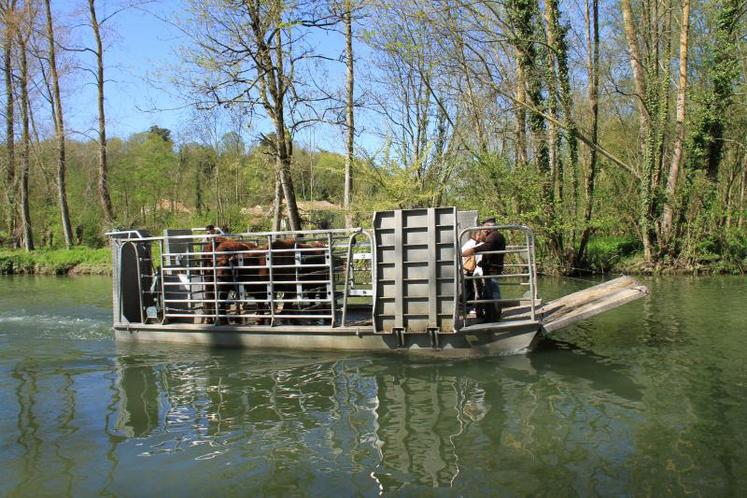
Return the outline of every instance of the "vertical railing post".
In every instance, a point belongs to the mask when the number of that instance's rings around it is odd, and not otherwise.
[[[186,253],[184,257],[186,258],[186,266],[187,268],[186,273],[187,283],[186,287],[187,295],[187,303],[186,308],[191,311],[194,311],[194,306],[193,299],[194,301],[193,284],[192,286],[193,279],[192,270],[194,258],[192,254],[194,252],[193,241],[192,239],[186,239]]]
[[[272,236],[268,236],[267,256],[266,260],[266,265],[268,269],[268,277],[269,299],[270,315],[271,313],[270,322],[270,327],[274,326],[275,319],[274,302],[274,283],[273,274],[272,251]]]
[[[327,232],[327,255],[329,271],[327,289],[328,287],[328,297],[330,301],[330,313],[331,327],[335,327],[335,322],[336,304],[335,299],[334,276],[334,272],[333,245],[333,241],[331,232]]]
[[[464,278],[463,265],[463,261],[461,251],[461,247],[463,246],[462,239],[465,233],[470,233],[470,237],[472,232],[467,232],[463,230],[458,236],[456,253],[457,267],[456,278],[461,281],[461,292],[459,298],[459,302],[461,302],[461,315],[463,324],[466,324],[467,316],[467,302],[466,298],[467,292],[467,285],[474,285],[473,281]]]
[[[116,245],[116,249],[114,250],[116,257],[113,261],[114,265],[113,270],[113,277],[115,277],[115,282],[117,286],[117,300],[118,314],[117,323],[122,323],[122,245],[118,239],[112,239],[112,243]]]
[[[145,323],[145,316],[143,310],[143,303],[142,280],[142,276],[143,278],[140,262],[140,253],[139,244],[132,243],[135,250],[136,270],[138,278],[137,277],[139,299],[138,299],[141,322],[139,323]]]
[[[354,241],[358,233],[354,233],[349,236],[348,242],[346,260],[346,265],[344,277],[345,281],[344,285],[342,309],[341,324],[342,328],[346,326],[348,295],[350,288],[350,281],[352,277],[354,280],[353,255],[353,249]]]
[[[376,305],[378,293],[378,265],[377,267],[378,257],[375,235],[373,231],[364,231],[361,232],[367,237],[371,255],[369,271],[370,271],[371,282],[370,280],[372,294],[371,305],[371,313],[370,317],[371,323],[374,327],[374,331],[376,331]]]
[[[294,244],[294,259],[293,257],[294,265],[293,272],[296,290],[296,298],[297,312],[302,315],[304,311],[304,303],[303,302],[304,298],[303,285],[301,281],[302,274],[301,269],[303,265],[303,250],[299,251],[299,246],[298,239],[295,239]],[[288,303],[284,303],[284,305]],[[312,275],[313,277],[313,270]]]
[[[216,252],[215,237],[211,237],[211,247],[213,276],[214,280],[213,284],[214,290],[214,308],[215,320],[214,325],[218,325],[220,320],[219,299],[219,294],[217,265]]]
[[[530,304],[530,312],[531,320],[535,321],[536,318],[535,313],[535,275],[533,269],[534,264],[533,261],[533,252],[532,239],[529,229],[524,229],[525,235],[527,255],[527,267],[529,278]]]
[[[165,324],[167,321],[167,306],[165,292],[165,278],[164,265],[165,267],[164,258],[164,243],[163,239],[159,239],[159,248],[160,270],[161,292],[161,302],[163,311],[162,315],[162,324]]]

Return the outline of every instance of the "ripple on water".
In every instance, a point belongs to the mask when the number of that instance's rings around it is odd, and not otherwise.
[[[110,324],[100,319],[77,316],[52,314],[26,314],[22,312],[6,313],[0,313],[0,328],[7,331],[4,335],[9,336],[15,333],[23,333],[32,334],[32,337],[39,337],[55,339],[96,340],[111,339],[112,335]]]

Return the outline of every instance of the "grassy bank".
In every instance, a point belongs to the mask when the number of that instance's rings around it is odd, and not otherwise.
[[[111,274],[111,250],[107,248],[96,249],[85,247],[77,247],[70,249],[42,249],[33,251],[29,253],[19,250],[0,249],[0,274],[30,274],[53,275],[79,274],[102,275]]]
[[[633,238],[617,237],[597,237],[590,240],[587,252],[588,270],[595,273],[620,273],[632,275],[649,274],[687,274],[691,275],[704,274],[744,274],[747,269],[747,247],[732,247],[728,253],[731,257],[725,257],[714,252],[706,252],[692,255],[688,258],[682,257],[677,260],[669,260],[665,258],[654,266],[645,263],[641,242]]]
[[[653,268],[645,265],[640,242],[632,238],[614,237],[596,237],[589,242],[587,257],[588,268],[579,272],[603,273],[647,274],[744,274],[747,267],[747,260],[713,258],[709,260],[692,260],[688,263],[678,262],[669,262]],[[111,253],[109,248],[76,247],[70,250],[62,249],[42,249],[27,253],[21,250],[0,249],[0,274],[21,274],[64,275],[68,274],[107,275],[111,274]],[[559,270],[545,267],[547,271],[553,273]]]

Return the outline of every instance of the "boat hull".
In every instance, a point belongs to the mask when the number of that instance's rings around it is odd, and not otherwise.
[[[358,329],[327,331],[294,331],[291,326],[286,329],[273,328],[269,330],[248,329],[237,326],[220,326],[181,324],[177,325],[132,324],[114,326],[115,336],[118,341],[133,343],[156,343],[189,344],[213,347],[228,347],[252,349],[279,349],[321,351],[395,352],[439,357],[462,358],[526,353],[542,336],[538,323],[509,329],[487,329],[476,333],[438,334],[438,345],[433,345],[431,336],[424,334],[408,334],[400,338],[394,335],[380,335]]]

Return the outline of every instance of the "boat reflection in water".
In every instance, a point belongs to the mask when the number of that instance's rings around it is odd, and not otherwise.
[[[119,392],[118,398],[121,403],[115,426],[118,433],[125,437],[146,437],[158,428],[161,422],[160,415],[163,411],[160,390],[157,383],[158,370],[148,364],[138,364],[136,359],[128,357],[122,357],[119,361],[117,388]]]
[[[173,464],[165,455],[172,455],[190,469],[190,479],[213,478],[216,471],[224,481],[237,483],[251,477],[258,493],[267,494],[303,489],[319,493],[359,491],[369,493],[417,488],[454,487],[463,476],[474,485],[474,480],[490,483],[490,475],[480,475],[480,469],[506,472],[513,459],[538,459],[538,463],[562,450],[563,445],[534,430],[548,406],[539,376],[553,377],[553,363],[546,358],[537,360],[538,355],[520,356],[475,362],[417,362],[389,356],[364,357],[269,355],[228,351],[219,356],[192,350],[175,359],[172,349],[168,363],[164,358],[132,351],[118,359],[114,433],[121,437],[119,445],[129,446],[136,440],[137,457],[157,457],[153,464]],[[590,362],[595,375],[623,376],[624,382],[612,382],[607,385],[626,385],[618,405],[626,405],[641,397],[624,373],[590,355],[574,355],[576,372],[580,363]],[[586,450],[581,459],[594,459],[594,453]],[[112,482],[123,479],[121,466]]]
[[[4,468],[0,492],[19,495],[50,494],[59,489],[70,495],[112,494],[119,495],[240,493],[251,482],[251,494],[364,494],[444,488],[461,493],[480,489],[531,494],[547,488],[541,476],[568,489],[578,489],[579,468],[590,474],[589,494],[594,490],[593,478],[606,487],[625,461],[633,457],[642,395],[628,369],[585,351],[554,355],[541,350],[527,355],[471,361],[419,361],[392,355],[365,356],[264,354],[233,350],[170,349],[165,351],[123,345],[111,361],[64,359],[64,369],[57,363],[20,362],[11,373],[16,386],[4,406],[17,416],[3,418],[3,442],[15,455]],[[568,349],[568,344],[550,342],[544,348]]]

